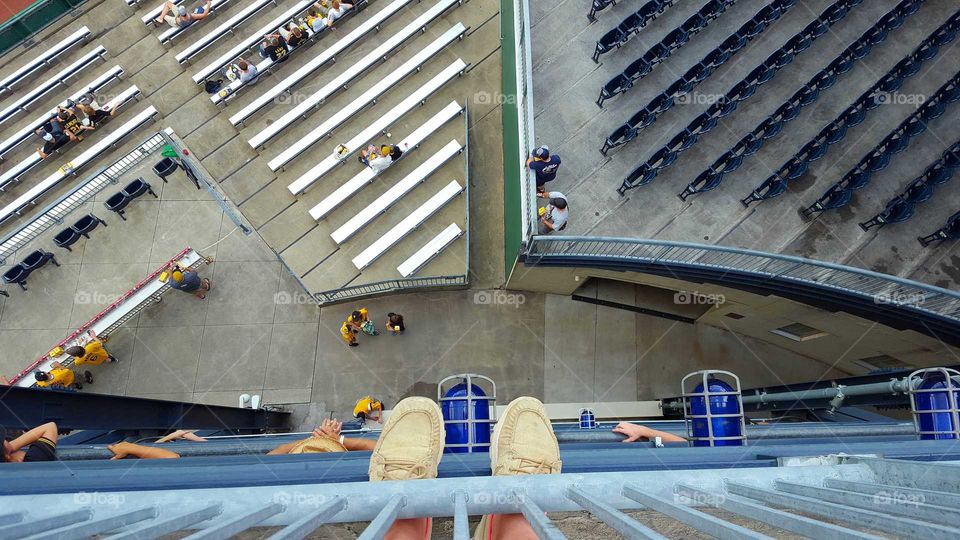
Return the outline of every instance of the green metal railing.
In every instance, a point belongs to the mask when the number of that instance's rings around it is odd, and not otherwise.
[[[0,25],[0,55],[23,43],[45,27],[54,22],[86,0],[38,0],[9,20]]]

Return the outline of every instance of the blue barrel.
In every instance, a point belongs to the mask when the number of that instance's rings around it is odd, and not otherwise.
[[[441,401],[441,408],[444,420],[452,423],[445,423],[445,445],[465,445],[469,443],[469,425],[466,421],[469,417],[467,397],[468,393],[466,383],[462,382],[450,388],[444,395],[445,399],[453,399]],[[485,445],[476,447],[473,451],[488,452],[491,432],[489,401],[484,391],[477,384],[472,384],[471,394],[473,398],[473,426],[474,432],[473,443]],[[444,449],[448,453],[466,453],[471,450],[465,446]]]
[[[713,418],[712,423],[714,437],[742,437],[741,420],[738,416],[734,417]],[[710,396],[710,414],[741,414],[736,394],[731,395]],[[710,446],[708,425],[706,418],[693,418],[692,423],[692,433],[695,438],[693,446]],[[709,392],[734,392],[733,387],[721,380],[713,378],[708,380]],[[692,397],[691,402],[691,413],[698,416],[707,414],[704,397]],[[714,446],[743,446],[743,439],[716,440]],[[703,393],[703,384],[701,383],[694,388],[693,394]],[[701,438],[705,440],[696,440]]]
[[[926,411],[946,411],[950,409],[949,394],[946,390],[937,392],[921,392],[914,395],[919,428],[920,432],[932,432],[919,435],[921,440],[955,439],[953,432],[957,428],[954,424],[954,420],[950,412],[922,412]],[[947,382],[941,374],[935,374],[924,378],[917,389],[926,390],[943,389],[947,387]],[[960,403],[960,391],[955,391],[955,400]]]

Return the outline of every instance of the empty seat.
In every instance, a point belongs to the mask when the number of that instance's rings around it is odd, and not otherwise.
[[[593,0],[592,2],[590,11],[588,13],[587,17],[591,22],[596,21],[596,13],[605,9],[612,5],[616,4],[616,0]]]
[[[23,290],[27,290],[26,280],[30,272],[27,271],[18,263],[7,270],[2,276],[3,282],[7,284],[18,284]]]
[[[57,246],[65,249],[68,251],[72,251],[71,246],[81,238],[82,236],[69,227],[62,230],[53,238],[53,243]]]
[[[942,242],[946,240],[954,240],[960,238],[960,211],[949,217],[944,227],[926,236],[918,237],[918,241],[924,247],[934,242]]]
[[[85,238],[89,238],[89,234],[100,225],[107,226],[106,222],[91,213],[82,217],[71,226],[71,229],[78,234],[84,236]]]
[[[118,214],[122,220],[126,221],[126,217],[124,215],[124,210],[130,201],[122,192],[118,192],[108,198],[104,203],[105,208]]]
[[[0,94],[4,93],[27,80],[30,76],[49,65],[61,55],[78,44],[84,43],[93,35],[87,26],[83,26],[65,39],[53,45],[49,45],[44,41],[43,50],[24,65],[0,80]]]
[[[881,213],[867,221],[858,224],[862,230],[866,231],[873,227],[878,226],[905,221],[914,215],[915,209],[914,205],[900,197],[898,197],[890,202],[887,206]]]
[[[157,194],[152,190],[152,186],[141,178],[138,178],[130,183],[120,192],[128,199],[132,200],[148,192],[156,198],[158,198]]]
[[[174,173],[179,166],[177,162],[168,157],[165,157],[153,166],[153,171],[165,184],[167,181],[166,177]]]
[[[621,46],[626,41],[628,34],[619,27],[615,27],[602,36],[596,43],[595,50],[592,58],[595,63],[598,63],[599,56]]]

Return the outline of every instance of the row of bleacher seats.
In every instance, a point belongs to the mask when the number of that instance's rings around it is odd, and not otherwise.
[[[592,57],[595,63],[598,63],[600,55],[619,48],[628,41],[630,37],[638,34],[645,26],[674,5],[676,0],[648,0],[641,8],[624,18],[621,23],[606,33],[597,41],[594,53]]]
[[[601,108],[606,100],[627,92],[638,81],[653,71],[656,66],[666,61],[673,52],[687,43],[690,39],[703,30],[714,20],[723,14],[729,6],[734,4],[737,0],[709,0],[697,13],[686,20],[631,64],[621,73],[615,76],[601,87],[600,93],[596,103]]]
[[[926,131],[929,123],[944,114],[948,106],[960,99],[960,72],[953,77],[891,132],[872,150],[860,159],[858,163],[811,205],[801,211],[802,215],[808,217],[813,214],[842,207],[849,203],[855,191],[862,189],[870,184],[873,174],[886,168],[894,156],[904,151],[908,146],[912,138]]]
[[[960,211],[949,217],[945,225],[936,231],[926,236],[918,237],[920,244],[925,247],[934,242],[939,243],[948,240],[953,240],[960,239]]]
[[[909,183],[903,191],[888,202],[880,213],[858,225],[865,231],[875,227],[882,227],[888,224],[897,223],[908,220],[914,215],[916,205],[926,201],[932,197],[935,187],[951,180],[956,170],[960,165],[960,141],[957,141],[942,154],[940,158],[926,168],[923,173]]]
[[[160,14],[164,6],[165,2],[161,2],[158,6],[152,9],[140,18],[144,25],[148,26],[152,26],[156,25],[155,20]],[[171,0],[174,5],[178,6],[186,0]]]
[[[823,157],[828,152],[829,148],[843,140],[850,130],[864,121],[870,112],[886,103],[889,95],[901,88],[905,81],[918,73],[923,63],[936,57],[940,51],[939,47],[928,47],[926,39],[923,44],[900,61],[880,79],[864,92],[836,118],[825,127],[814,137],[801,147],[799,151],[759,185],[745,198],[740,201],[746,206],[752,203],[773,198],[782,194],[790,182],[804,175],[812,162]]]
[[[24,65],[0,80],[0,95],[11,91],[15,87],[29,79],[31,75],[44,69],[59,59],[61,55],[76,46],[86,43],[92,35],[89,27],[83,26],[68,37],[55,44],[48,46]]]
[[[91,213],[82,217],[73,224],[63,229],[53,237],[53,242],[55,245],[72,252],[72,246],[81,238],[85,238],[89,239],[89,233],[101,225],[106,227],[108,223]]]
[[[311,131],[305,134],[286,148],[268,164],[274,171],[290,162],[320,140],[328,136],[339,126],[368,106],[375,104],[377,99],[388,90],[409,76],[419,72],[422,65],[467,31],[462,24],[458,23],[400,66],[382,78],[348,104],[340,108]],[[250,141],[251,146],[257,147],[259,139]],[[272,124],[268,129],[273,128]]]
[[[24,159],[0,175],[0,191],[3,191],[11,184],[19,181],[22,176],[45,160],[38,152],[33,152]],[[137,100],[141,94],[140,89],[134,85],[121,92],[107,103],[111,111],[117,111],[129,102]],[[56,152],[58,155],[64,148],[60,148]],[[101,123],[111,117],[107,116]]]
[[[65,84],[68,80],[79,74],[87,67],[99,59],[103,58],[107,51],[104,46],[98,46],[77,60],[66,66],[31,91],[23,92],[21,96],[0,112],[0,125],[10,120],[22,111],[26,111],[29,106],[61,85]]]
[[[426,101],[428,97],[441,89],[446,83],[463,74],[469,66],[458,57],[455,61],[391,109],[382,113],[372,124],[345,142],[341,143],[346,149],[341,155],[332,154],[310,169],[289,185],[288,189],[292,194],[297,195],[305,191],[323,176],[342,164],[348,157],[352,155],[404,115]],[[280,169],[286,157],[282,154],[268,163],[272,170]]]
[[[854,67],[855,63],[870,54],[874,47],[885,40],[890,32],[902,26],[906,18],[916,11],[915,7],[919,5],[908,2],[902,2],[888,13],[831,61],[828,66],[815,75],[729,150],[716,159],[713,164],[692,180],[678,196],[684,201],[691,195],[713,190],[721,184],[726,174],[734,171],[742,165],[744,159],[758,152],[767,141],[778,136],[786,125],[798,117],[803,109],[816,102],[822,93],[832,87]],[[940,28],[947,29],[959,23],[959,18],[956,22],[948,22]],[[934,41],[929,43],[929,47],[938,47]]]
[[[170,27],[160,33],[157,37],[160,42],[165,45],[171,44],[174,39],[181,36],[198,25],[194,23],[184,27],[180,26],[174,27]],[[215,15],[217,10],[230,2],[230,0],[211,0],[210,15],[211,16]]]
[[[253,0],[251,3],[232,16],[205,35],[187,47],[182,51],[176,54],[177,61],[182,64],[202,52],[222,38],[232,34],[236,29],[255,15],[270,5],[276,6],[277,0]]]
[[[421,33],[427,21],[422,15],[382,43],[372,52],[364,56],[314,93],[304,99],[249,140],[249,144],[256,149],[262,148],[267,142],[300,119],[305,119],[310,111],[314,110],[360,75],[388,58],[390,54],[396,52],[405,41]],[[468,29],[461,23],[457,23],[414,56],[375,85],[373,98],[377,98],[376,89],[384,91],[403,78],[419,70],[422,64],[441,51],[456,39],[461,39]],[[350,116],[360,110],[352,104],[337,112],[338,115],[346,114]],[[321,133],[318,138],[327,133],[323,125],[312,133]],[[354,103],[358,103],[361,108],[365,103],[358,98]],[[333,129],[339,123],[326,127]]]
[[[618,128],[606,139],[601,151],[605,156],[610,149],[609,142],[616,140],[625,144],[628,138],[633,139],[644,129],[655,122],[659,115],[671,109],[680,99],[689,94],[701,83],[711,76],[714,72],[731,59],[751,41],[765,30],[796,4],[797,0],[774,0],[773,3],[760,9],[754,16],[709,53],[701,60],[654,98],[643,108],[632,116],[628,122]]]
[[[808,49],[814,41],[828,32],[831,25],[841,20],[863,0],[839,0],[830,6],[802,30],[789,39],[785,45],[772,53],[703,113],[698,116],[682,131],[673,137],[669,143],[654,153],[650,158],[633,169],[624,179],[618,191],[622,196],[626,191],[652,182],[660,172],[673,164],[680,153],[694,145],[700,136],[713,130],[721,119],[734,113],[740,104],[753,96],[761,86],[772,80],[775,75],[793,61],[797,55]],[[610,136],[605,143],[602,152],[627,143],[635,137],[637,133],[629,123]],[[905,4],[916,0],[904,0]]]
[[[30,253],[20,262],[10,267],[0,278],[5,284],[16,284],[20,286],[22,290],[27,291],[26,281],[30,274],[51,262],[58,267],[60,266],[53,253],[46,251],[41,248]]]
[[[50,110],[45,114],[24,125],[21,129],[0,143],[0,161],[8,153],[24,142],[30,139],[36,130],[42,126],[57,113],[57,108]],[[123,70],[119,65],[115,65],[92,81],[80,90],[73,93],[63,101],[77,101],[86,94],[100,92],[110,84],[120,79],[124,74]]]
[[[260,110],[284,95],[291,92],[296,85],[306,80],[328,62],[335,61],[336,56],[369,35],[402,9],[410,4],[414,0],[395,0],[384,8],[365,20],[355,29],[323,50],[320,54],[311,59],[287,77],[256,98],[252,102],[230,117],[231,125],[241,125]],[[231,85],[227,99],[231,98],[241,87],[235,80]],[[210,97],[214,103],[219,103],[225,100],[218,93]],[[233,84],[237,84],[237,88],[233,88]]]

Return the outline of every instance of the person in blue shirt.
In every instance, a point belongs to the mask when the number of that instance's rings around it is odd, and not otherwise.
[[[544,145],[537,148],[533,151],[532,155],[527,161],[527,166],[536,173],[536,188],[538,193],[543,193],[545,190],[544,184],[555,179],[561,162],[559,155],[551,155],[548,147]]]

